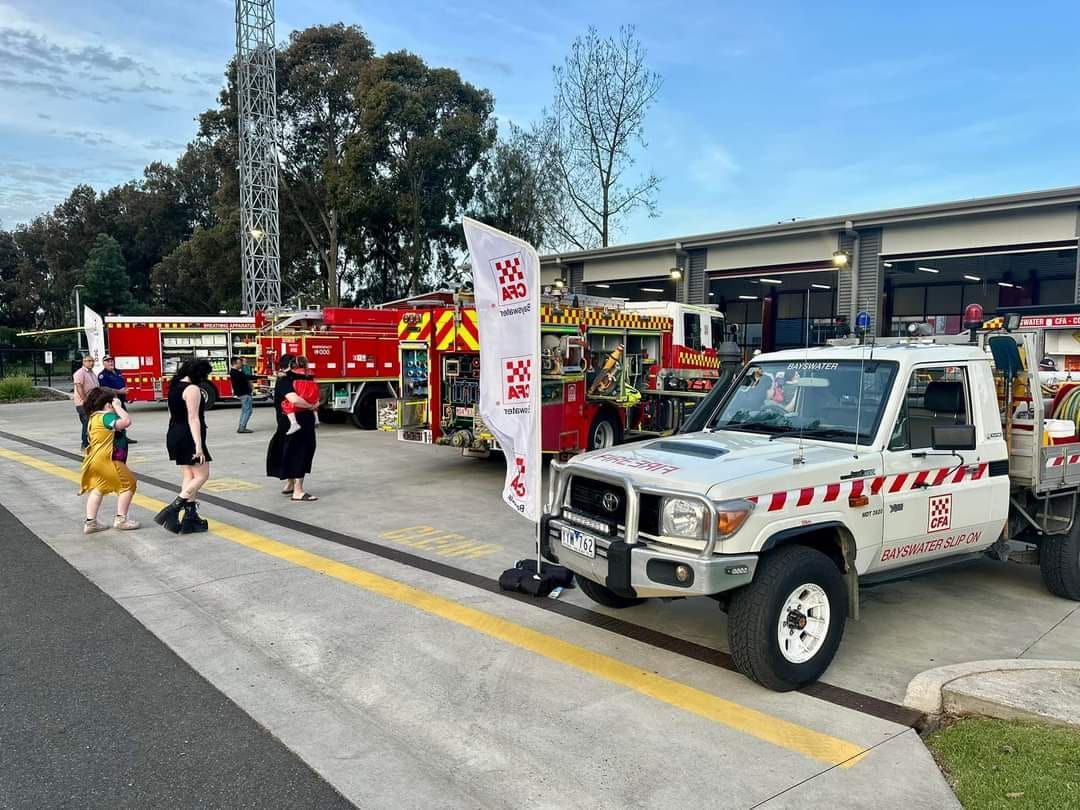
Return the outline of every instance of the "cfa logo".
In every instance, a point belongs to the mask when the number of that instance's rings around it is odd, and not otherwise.
[[[952,494],[948,494],[929,498],[929,510],[928,533],[932,533],[942,531],[951,528],[951,508]]]
[[[497,285],[499,305],[504,305],[524,300],[529,297],[529,292],[524,271],[522,254],[519,252],[502,257],[490,260],[490,265]]]
[[[503,358],[504,376],[504,401],[508,403],[513,402],[527,402],[530,395],[532,357],[527,356]]]
[[[511,488],[514,494],[519,498],[524,498],[527,492],[526,483],[526,465],[525,458],[521,456],[515,456],[516,475],[511,482]]]

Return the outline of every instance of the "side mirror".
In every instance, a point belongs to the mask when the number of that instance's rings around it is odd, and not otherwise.
[[[976,449],[976,433],[974,425],[958,425],[954,426],[932,426],[932,449],[936,451],[943,451],[952,452]]]

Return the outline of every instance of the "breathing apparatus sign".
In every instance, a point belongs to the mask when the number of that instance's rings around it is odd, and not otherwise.
[[[463,226],[473,269],[475,305],[478,318],[480,354],[480,415],[503,449],[508,463],[502,499],[513,509],[531,521],[539,520],[541,487],[539,351],[539,258],[532,245],[465,217]]]

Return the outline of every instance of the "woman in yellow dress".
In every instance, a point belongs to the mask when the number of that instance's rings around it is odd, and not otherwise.
[[[86,517],[83,528],[84,534],[91,534],[109,528],[96,520],[105,494],[114,494],[118,496],[117,512],[111,527],[120,530],[131,530],[139,528],[140,524],[127,516],[136,488],[136,480],[126,464],[126,439],[117,435],[130,426],[132,420],[124,409],[116,390],[100,387],[93,389],[86,395],[84,405],[88,418],[89,447],[83,459],[80,494],[89,493],[86,506]]]

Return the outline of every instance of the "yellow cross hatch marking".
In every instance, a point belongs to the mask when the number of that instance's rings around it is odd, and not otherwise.
[[[209,531],[220,538],[335,579],[339,581],[443,619],[656,700],[663,703],[829,765],[848,769],[861,760],[868,750],[854,743],[817,731],[722,698],[595,651],[403,583],[210,518]],[[0,457],[75,483],[81,479],[78,472],[0,447]],[[155,512],[167,505],[163,501],[137,494],[134,500],[139,507]]]

